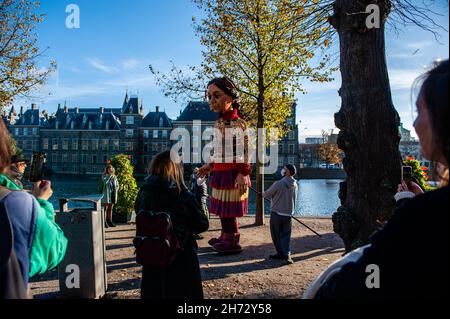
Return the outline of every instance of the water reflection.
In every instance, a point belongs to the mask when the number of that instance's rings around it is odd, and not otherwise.
[[[338,194],[340,180],[330,180],[320,179],[318,180],[302,180],[298,181],[299,188],[299,192],[297,200],[297,210],[296,215],[305,216],[318,216],[329,217],[340,205]],[[94,177],[86,176],[81,179],[78,177],[68,177],[56,176],[51,179],[53,187],[54,194],[50,200],[57,210],[59,207],[58,198],[69,198],[78,197],[84,195],[89,195],[98,193],[99,183],[99,177]],[[249,210],[252,215],[256,209],[255,200],[255,193],[250,189],[249,202]],[[265,200],[265,211],[269,214],[270,204]],[[274,182],[272,181],[266,181],[265,185],[266,190]],[[144,180],[138,180],[138,185],[142,184]],[[253,180],[253,187],[256,187],[256,182]]]

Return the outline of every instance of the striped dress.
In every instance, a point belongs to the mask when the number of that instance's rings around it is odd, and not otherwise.
[[[246,122],[238,117],[237,110],[232,110],[222,114],[215,124],[215,129],[218,129],[222,134],[222,141],[223,149],[222,160],[218,162],[216,154],[214,154],[213,173],[210,182],[212,191],[210,199],[210,213],[217,215],[221,218],[229,218],[242,217],[248,213],[248,188],[242,195],[239,189],[235,186],[236,176],[240,173],[246,177],[248,186],[251,186],[250,177],[251,168],[246,155],[244,163],[239,163],[236,159],[236,146],[241,140],[244,145],[244,154],[248,154],[248,137],[236,138],[233,142],[233,148],[232,159],[225,157],[227,156],[225,142],[225,128],[239,128],[245,131],[247,127]]]

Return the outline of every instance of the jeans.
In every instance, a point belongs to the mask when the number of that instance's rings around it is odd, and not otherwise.
[[[288,216],[281,216],[272,211],[270,219],[270,228],[272,239],[278,254],[279,255],[287,258],[290,254],[290,242],[291,236],[292,218]]]

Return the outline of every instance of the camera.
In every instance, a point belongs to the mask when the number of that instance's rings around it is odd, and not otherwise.
[[[412,180],[412,167],[410,166],[403,166],[402,169],[402,181],[405,181],[406,184],[409,184]]]
[[[30,170],[29,181],[33,183],[43,180],[43,174],[44,168],[46,161],[46,155],[45,153],[37,152],[33,152],[31,161]]]

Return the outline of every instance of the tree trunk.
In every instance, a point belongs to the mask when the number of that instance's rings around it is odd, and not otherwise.
[[[347,181],[341,184],[340,193],[341,205],[333,216],[334,231],[344,240],[346,251],[352,250],[366,243],[370,235],[391,216],[394,206],[393,196],[400,181],[401,159],[398,146],[400,138],[398,133],[399,117],[393,105],[390,88],[385,55],[384,25],[390,10],[390,0],[377,1],[380,11],[380,28],[367,29],[365,8],[374,0],[336,0],[334,4],[334,15],[330,18],[330,22],[338,32],[340,43],[340,69],[342,77],[342,86],[339,92],[342,99],[341,109],[335,115],[335,124],[339,128],[338,145],[345,153],[343,165],[347,175]]]
[[[263,160],[260,156],[260,154],[265,154],[264,149],[265,145],[265,141],[259,142],[261,138],[258,131],[257,136],[258,137],[256,155],[257,153],[256,170],[257,168],[256,174],[257,190],[258,194],[256,194],[256,202],[255,225],[258,226],[264,225],[264,198],[260,195],[264,190],[264,167]],[[258,100],[258,121],[257,125],[258,129],[260,128],[264,128],[264,101],[260,94],[260,98]],[[263,148],[261,151],[261,147]]]

